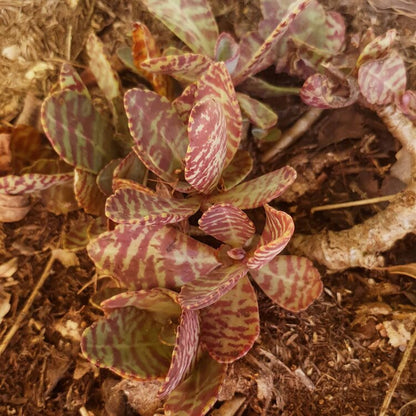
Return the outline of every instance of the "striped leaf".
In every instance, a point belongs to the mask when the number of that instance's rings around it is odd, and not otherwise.
[[[405,92],[407,79],[405,65],[402,57],[396,51],[392,51],[386,58],[367,62],[361,65],[358,72],[358,82],[362,94],[370,104],[385,105],[394,101],[396,97]]]
[[[231,162],[224,170],[222,174],[221,186],[224,191],[226,191],[232,188],[242,182],[248,175],[252,171],[253,165],[253,160],[249,152],[245,150],[238,150]]]
[[[246,275],[247,271],[247,267],[242,263],[239,263],[228,266],[224,266],[216,269],[206,275],[201,276],[182,287],[179,297],[180,304],[185,308],[194,310],[204,308],[216,302],[234,287],[240,279]]]
[[[104,51],[104,46],[100,39],[93,33],[90,33],[86,42],[86,50],[89,60],[89,67],[95,78],[99,87],[103,92],[107,100],[111,102],[121,94],[120,83],[117,73],[113,69]]]
[[[159,397],[163,398],[169,395],[179,384],[186,376],[189,371],[192,364],[196,357],[199,343],[199,338],[200,328],[198,312],[186,309],[182,311],[180,322],[177,328],[175,345],[174,348],[170,367],[164,383],[159,392]]]
[[[212,57],[214,52],[215,42],[218,36],[218,30],[216,22],[207,0],[144,0],[145,6],[180,39],[194,52]]]
[[[221,104],[212,96],[205,96],[194,105],[191,112],[188,123],[188,130],[189,144],[185,160],[185,179],[191,185],[200,193],[210,193],[215,189],[221,176],[225,161],[227,150],[227,128],[224,109]]]
[[[142,64],[145,60],[152,58],[156,58],[160,56],[160,51],[156,44],[156,42],[146,25],[140,22],[135,22],[133,26],[132,37],[133,42],[132,47],[132,54],[133,61],[138,73],[145,79],[150,82],[156,92],[161,95],[167,96],[170,91],[170,80],[164,75],[151,73],[143,69]]]
[[[359,94],[359,90],[354,79],[350,78],[346,79],[348,89],[348,93],[340,95],[338,92],[340,88],[341,83],[326,76],[321,74],[315,74],[307,78],[300,91],[300,97],[304,103],[310,106],[320,108],[342,108],[353,104],[358,98]]]
[[[74,166],[97,174],[104,165],[117,156],[115,147],[113,143],[113,129],[110,123],[103,118],[94,108],[90,100],[84,94],[73,91],[66,90],[52,94],[42,103],[42,123],[45,133],[55,150],[63,160]]]
[[[263,205],[278,197],[281,194],[293,183],[296,178],[296,171],[288,165],[282,168],[241,184],[228,191],[209,197],[208,202],[212,204],[229,203],[241,209],[252,209]]]
[[[183,91],[181,95],[175,99],[172,103],[177,113],[183,122],[187,125],[190,114],[195,102],[195,95],[197,88],[197,83],[192,83],[187,86]]]
[[[147,169],[138,157],[134,151],[130,151],[125,157],[119,164],[115,169],[113,173],[113,180],[120,179],[129,179],[134,181],[138,183],[144,183],[146,177],[148,172]]]
[[[199,209],[200,203],[198,198],[180,199],[169,199],[161,196],[144,193],[134,189],[124,188],[116,191],[114,195],[110,196],[107,200],[106,205],[106,216],[116,223],[132,223],[150,225],[160,225],[178,222],[191,216]]]
[[[268,129],[272,127],[277,123],[278,117],[276,113],[268,106],[253,98],[245,94],[241,93],[237,93],[237,98],[243,113],[247,116],[251,123],[260,128],[264,129]]]
[[[124,286],[132,290],[148,289],[154,287],[177,288],[193,280],[202,275],[206,275],[219,265],[214,249],[197,241],[175,229],[167,226],[163,227],[150,227],[137,225],[123,224],[118,226],[112,231],[105,233],[89,244],[88,253],[98,268],[104,272],[116,277]]]
[[[224,62],[227,68],[228,72],[232,75],[237,66],[240,56],[240,46],[231,35],[225,32],[222,32],[217,39],[215,47],[215,51],[214,55],[216,61],[220,61]]]
[[[89,92],[77,71],[68,63],[64,63],[61,68],[59,79],[60,87],[62,91],[66,89],[79,92],[83,94],[87,97],[90,98]]]
[[[244,277],[238,281],[235,287],[218,300],[216,303],[200,311],[201,317],[201,343],[209,353],[216,361],[224,363],[230,363],[235,361],[245,355],[252,347],[259,334],[260,326],[258,304],[256,294],[248,278]]]
[[[152,313],[131,306],[113,310],[105,319],[101,319],[85,330],[81,342],[81,349],[84,356],[94,364],[102,368],[106,368],[123,377],[135,380],[149,380],[163,378],[166,374],[169,368],[172,351],[172,347],[164,345],[159,341],[159,335],[162,329],[162,324],[153,318]]]
[[[208,354],[204,354],[198,362],[196,367],[188,378],[179,385],[169,396],[164,406],[165,416],[204,416],[215,403],[221,389],[226,373],[226,365],[214,361]]]
[[[199,226],[204,232],[225,243],[233,247],[242,247],[254,236],[255,230],[254,224],[243,211],[230,204],[223,204],[213,205],[203,214],[199,221]]]
[[[278,256],[258,270],[250,270],[250,274],[263,291],[273,302],[286,309],[293,312],[298,312],[305,309],[321,294],[323,287],[319,272],[313,265],[311,261],[303,257],[293,256]]]
[[[155,288],[151,290],[129,291],[115,295],[101,303],[101,307],[107,314],[112,312],[112,310],[123,308],[132,307],[149,312],[152,314],[153,319],[163,324],[168,320],[177,321],[181,313],[181,309],[177,302],[177,293],[163,288]]]
[[[113,191],[113,177],[115,169],[118,167],[122,159],[118,158],[112,160],[103,167],[98,174],[96,180],[98,187],[103,194],[107,196],[111,195]]]
[[[379,59],[384,58],[386,54],[390,53],[393,45],[396,39],[397,33],[396,29],[391,29],[381,36],[377,37],[365,46],[361,52],[359,58],[357,59],[356,66],[358,68],[365,63],[370,61]]]
[[[97,184],[97,176],[94,174],[82,169],[75,169],[74,174],[74,189],[75,197],[80,207],[83,208],[85,212],[94,215],[101,215],[104,213],[105,195],[102,193]]]
[[[241,58],[236,70],[236,75],[234,78],[234,85],[237,85],[249,77],[259,72],[269,66],[270,62],[270,53],[278,40],[282,37],[298,15],[302,13],[304,9],[308,6],[311,0],[297,0],[296,2],[292,3],[287,13],[283,19],[267,37],[261,45],[249,59],[241,59]],[[243,46],[240,44],[240,50],[243,50]],[[249,50],[254,50],[251,46]],[[252,41],[248,44],[251,45]]]
[[[294,224],[291,216],[282,211],[279,211],[266,204],[264,207],[266,214],[266,223],[258,244],[251,258],[248,259],[247,266],[251,269],[258,269],[262,267],[270,261],[286,247],[294,231]]]
[[[241,113],[232,81],[224,63],[223,62],[213,63],[197,82],[197,90],[194,97],[198,100],[208,96],[214,96],[218,103],[222,105],[225,113],[225,117],[227,125],[227,151],[225,165],[226,167],[231,162],[239,146],[242,135],[242,120]]]
[[[146,167],[167,182],[177,182],[177,175],[175,172],[183,170],[182,160],[185,157],[187,145],[186,135],[186,129],[171,103],[165,98],[153,92],[137,89],[131,89],[125,95],[125,106],[129,121],[129,126],[131,134],[136,144],[134,149]]]
[[[85,248],[88,243],[90,239],[88,234],[88,230],[94,221],[94,219],[84,214],[80,214],[77,218],[69,220],[69,228],[63,232],[61,240],[62,248],[65,250],[77,251]]]
[[[43,173],[29,173],[18,176],[16,175],[7,175],[0,178],[0,194],[19,195],[45,190],[53,186],[61,185],[73,181],[73,173],[41,174]]]
[[[190,83],[195,81],[209,68],[213,61],[208,56],[199,54],[189,53],[177,55],[168,55],[161,57],[146,60],[142,63],[141,67],[150,73],[163,74],[169,75],[183,83]]]

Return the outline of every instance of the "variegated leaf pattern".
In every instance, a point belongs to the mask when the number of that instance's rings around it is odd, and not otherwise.
[[[195,310],[204,308],[211,305],[233,288],[242,277],[246,275],[248,268],[242,263],[237,263],[229,266],[223,266],[214,270],[207,275],[201,276],[182,287],[179,297],[179,301],[182,307]]]
[[[241,209],[252,209],[263,205],[278,197],[281,194],[293,183],[296,178],[296,171],[288,165],[284,167],[276,170],[249,181],[243,183],[226,192],[211,196],[207,199],[210,204],[229,203]]]
[[[172,76],[180,82],[186,83],[190,83],[195,81],[209,68],[213,61],[208,56],[199,54],[189,53],[178,55],[168,55],[161,57],[146,60],[142,63],[141,67],[149,72],[159,74],[166,74]]]
[[[403,59],[396,51],[392,51],[386,58],[368,62],[361,65],[358,72],[358,82],[362,94],[370,104],[383,105],[389,104],[394,101],[397,96],[405,92],[407,79],[405,65]]]
[[[308,6],[311,0],[298,0],[293,3],[284,18],[268,36],[260,47],[251,57],[250,59],[237,66],[236,73],[237,74],[234,78],[234,85],[237,85],[250,76],[259,72],[269,65],[268,54],[270,57],[270,52],[278,40],[284,35],[288,28],[299,14]]]
[[[85,248],[89,241],[88,230],[92,223],[93,223],[94,219],[87,215],[82,213],[80,213],[78,217],[74,219],[69,220],[69,228],[62,233],[61,242],[63,249],[68,250],[77,251]]]
[[[340,83],[327,77],[327,76],[320,74],[315,74],[307,78],[300,91],[300,97],[304,103],[310,106],[320,108],[342,108],[353,104],[358,99],[359,93],[359,89],[354,79],[348,77],[346,80],[349,90],[347,95],[342,95],[336,94],[340,87]]]
[[[396,29],[391,29],[381,36],[377,37],[365,46],[356,62],[356,68],[360,67],[360,66],[369,61],[384,58],[386,54],[391,52],[392,47],[396,39],[397,33]]]
[[[81,169],[75,169],[74,174],[74,191],[76,199],[80,207],[84,209],[85,212],[94,215],[102,215],[104,212],[105,196],[99,188],[96,181],[98,177],[94,174]]]
[[[241,93],[237,93],[237,98],[241,108],[243,112],[247,116],[251,123],[260,128],[264,129],[268,129],[272,127],[277,123],[278,117],[277,115],[271,108],[257,100],[245,94]]]
[[[183,91],[181,95],[175,99],[172,103],[177,113],[183,122],[183,123],[187,124],[189,119],[190,114],[195,102],[195,95],[197,88],[197,83],[192,83],[187,86]]]
[[[222,32],[217,39],[215,47],[215,60],[224,62],[227,68],[228,72],[232,75],[237,66],[240,56],[240,46],[231,35],[225,32]]]
[[[169,396],[164,406],[165,416],[204,416],[215,403],[224,381],[226,370],[226,365],[214,361],[206,352],[200,359],[189,377],[182,382]]]
[[[170,367],[164,383],[159,392],[159,397],[163,398],[169,395],[179,384],[186,376],[190,369],[192,364],[196,358],[199,342],[200,325],[198,312],[196,311],[184,309],[182,312],[180,322],[177,328],[175,347],[174,348]]]
[[[160,196],[141,192],[134,189],[124,188],[116,191],[114,195],[110,196],[107,200],[106,205],[106,216],[116,223],[131,223],[151,225],[160,225],[178,222],[194,214],[200,208],[200,202],[198,198],[178,199],[170,199]]]
[[[304,257],[280,255],[275,258],[258,270],[250,270],[250,274],[263,291],[273,302],[286,309],[293,312],[298,312],[307,308],[314,300],[320,296],[323,286],[318,270],[314,267],[311,261]]]
[[[227,126],[224,111],[222,105],[212,96],[206,96],[194,104],[189,118],[188,129],[189,144],[185,160],[185,180],[201,193],[210,193],[215,189],[219,181],[224,166],[227,150]]]
[[[67,183],[73,180],[73,174],[71,173],[43,174],[39,173],[28,173],[20,176],[14,175],[7,175],[0,178],[0,194],[20,195],[44,190],[50,188],[50,187]]]
[[[230,363],[235,361],[245,355],[252,347],[259,334],[260,326],[257,296],[247,276],[238,281],[235,287],[223,296],[214,304],[200,311],[201,317],[201,342],[212,358],[219,362],[226,363]]]
[[[159,342],[159,334],[162,328],[162,324],[153,320],[151,313],[132,307],[125,307],[111,312],[107,317],[96,322],[84,332],[81,342],[81,349],[84,356],[94,364],[102,368],[107,368],[123,377],[135,380],[147,380],[163,378],[166,374],[169,368],[172,351],[172,347],[164,345]]]
[[[98,174],[96,180],[98,187],[104,195],[108,196],[112,194],[113,190],[112,183],[115,169],[118,167],[122,159],[118,158],[112,160],[103,167]]]
[[[220,186],[222,190],[226,191],[232,188],[242,182],[248,175],[252,171],[253,165],[253,160],[249,152],[245,150],[238,150],[231,162],[223,171]]]
[[[259,269],[271,260],[285,248],[293,234],[294,230],[294,223],[291,216],[282,211],[279,211],[266,204],[264,207],[266,214],[266,223],[258,244],[251,258],[248,259],[247,266],[251,269]]]
[[[134,149],[146,167],[165,180],[169,182],[173,182],[177,181],[176,171],[183,169],[182,161],[186,154],[187,142],[187,138],[186,129],[171,103],[165,98],[151,91],[147,91],[138,89],[131,89],[125,95],[125,106],[129,121],[129,126],[131,134],[136,144]]]
[[[199,226],[204,232],[225,243],[233,247],[243,247],[247,241],[253,237],[255,232],[255,228],[253,223],[243,211],[233,205],[224,203],[224,204],[213,205],[203,214],[199,221]]]
[[[214,52],[215,42],[218,36],[218,30],[216,22],[207,0],[143,0],[146,7],[160,20],[180,39],[194,52],[212,57]]]
[[[107,315],[113,310],[123,308],[132,307],[152,313],[152,319],[164,325],[168,321],[178,321],[181,314],[181,309],[177,301],[177,293],[164,288],[155,288],[150,290],[129,291],[115,295],[110,298],[103,301],[101,306]]]
[[[167,96],[170,91],[170,80],[164,75],[151,73],[143,69],[141,65],[144,61],[151,58],[155,58],[160,56],[160,51],[153,36],[145,24],[141,22],[135,22],[133,26],[132,36],[133,42],[132,48],[133,62],[139,74],[151,83],[155,91],[163,96]]]
[[[86,42],[86,49],[89,59],[89,67],[96,79],[98,86],[103,92],[108,101],[112,102],[115,98],[120,96],[121,92],[120,88],[120,84],[117,73],[113,69],[104,51],[104,46],[100,39],[93,33],[90,33]]]
[[[151,227],[132,224],[121,224],[112,231],[104,233],[88,245],[88,253],[98,268],[104,272],[116,277],[124,286],[132,290],[149,289],[154,287],[177,288],[201,276],[206,275],[220,265],[216,257],[216,250],[192,238],[169,226],[159,227]]]
[[[223,62],[220,62],[212,64],[208,70],[201,76],[197,83],[197,90],[194,97],[198,100],[211,95],[215,97],[218,103],[222,105],[225,113],[225,117],[227,125],[227,151],[225,163],[225,167],[231,162],[239,146],[242,135],[242,122],[241,111],[236,96],[233,84],[227,69]]]
[[[61,90],[67,89],[69,90],[76,91],[85,95],[90,98],[89,92],[78,73],[73,67],[73,66],[68,63],[64,63],[61,68],[59,79],[60,86]]]
[[[44,101],[42,107],[42,123],[45,133],[55,150],[63,160],[76,167],[84,169],[97,174],[104,165],[117,156],[113,140],[114,133],[111,124],[96,111],[88,97],[75,91],[64,90],[53,94]]]

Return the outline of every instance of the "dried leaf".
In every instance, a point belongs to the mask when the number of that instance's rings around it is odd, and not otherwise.
[[[90,99],[90,95],[88,90],[77,71],[68,63],[64,63],[61,68],[59,79],[60,87],[62,91],[66,89],[79,92],[83,94]]]
[[[3,290],[2,286],[0,286],[0,325],[3,320],[3,319],[11,309],[10,298],[11,300],[11,295],[7,292]]]
[[[0,222],[15,222],[19,221],[24,218],[31,209],[31,205],[30,198],[26,195],[9,195],[0,193]]]
[[[52,249],[52,254],[56,260],[57,260],[66,268],[67,268],[80,265],[79,260],[76,253],[75,252],[63,249],[54,249],[53,251]]]
[[[12,277],[15,272],[17,271],[18,267],[18,258],[16,257],[11,258],[11,259],[4,263],[0,264],[0,278],[7,278]]]
[[[388,273],[405,275],[413,278],[416,279],[416,263],[408,263],[410,264],[399,265],[395,265],[386,267],[382,267],[374,268],[377,270],[387,271]]]

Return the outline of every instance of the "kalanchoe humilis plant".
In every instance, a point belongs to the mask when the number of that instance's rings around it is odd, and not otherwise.
[[[146,167],[177,192],[173,195],[160,195],[147,188],[141,187],[121,187],[106,202],[106,215],[116,223],[138,223],[156,225],[178,222],[189,217],[201,208],[204,210],[214,203],[229,202],[241,209],[247,209],[259,207],[277,197],[294,181],[296,174],[292,168],[285,167],[245,183],[240,183],[251,170],[252,162],[247,152],[237,152],[242,134],[241,115],[231,80],[223,62],[213,63],[199,80],[192,84],[172,103],[154,92],[137,89],[129,90],[125,96],[125,104],[129,121],[130,131],[135,143],[134,150]],[[192,89],[192,98],[187,94]]]
[[[171,75],[186,85],[198,79],[211,65],[215,61],[223,61],[232,79],[233,85],[238,85],[249,78],[271,65],[274,60],[273,47],[285,34],[288,29],[309,4],[311,0],[299,0],[293,3],[286,9],[286,13],[270,29],[264,38],[256,31],[250,32],[238,42],[228,33],[219,33],[215,19],[207,1],[199,1],[197,5],[191,1],[183,1],[179,3],[175,1],[163,2],[159,0],[145,0],[145,4],[152,13],[160,20],[192,50],[188,53],[184,53],[180,50],[171,48],[166,51],[164,56],[146,60],[141,63],[141,68],[149,72]],[[277,116],[272,110],[259,101],[240,92],[237,98],[245,114],[252,123],[263,129],[271,128],[277,121]]]
[[[244,212],[230,204],[217,204],[206,211],[200,221],[201,230],[225,243],[218,251],[186,235],[170,225],[152,227],[135,224],[123,224],[97,238],[89,245],[88,250],[98,269],[117,278],[129,291],[105,301],[103,305],[107,317],[87,330],[83,337],[83,352],[91,361],[126,377],[138,380],[164,378],[159,395],[168,397],[164,406],[168,411],[175,402],[175,410],[194,415],[203,415],[216,399],[221,381],[222,367],[215,363],[231,363],[245,355],[252,346],[259,333],[258,305],[254,290],[246,274],[249,272],[255,281],[274,302],[292,311],[304,310],[321,292],[322,284],[318,272],[307,259],[294,256],[275,257],[286,247],[294,228],[290,216],[266,205],[266,224],[261,236],[255,236],[255,228]],[[196,396],[187,380],[200,378],[200,350],[206,351],[211,358],[205,355],[204,362],[215,360],[212,365],[217,368],[217,377],[204,384],[205,397]],[[182,403],[180,395],[199,397],[191,406],[189,402]],[[160,288],[181,289],[179,296],[174,292]]]

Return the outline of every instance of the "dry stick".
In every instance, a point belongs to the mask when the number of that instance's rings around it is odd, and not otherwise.
[[[55,260],[55,258],[52,253],[40,278],[17,318],[13,325],[6,334],[0,345],[0,357],[5,350],[13,337],[19,328],[22,322],[25,318],[37,295],[39,291],[45,282],[50,273],[51,268]]]
[[[264,154],[261,158],[261,162],[266,163],[270,161],[278,154],[291,145],[305,133],[315,122],[320,116],[324,110],[317,108],[311,108],[300,118],[287,130],[283,134],[277,143]]]
[[[376,111],[394,137],[399,140],[402,145],[411,156],[413,160],[412,174],[413,180],[404,191],[396,195],[387,208],[360,224],[349,229],[337,232],[327,230],[313,235],[295,235],[291,242],[290,247],[293,253],[303,255],[325,266],[331,271],[340,271],[354,267],[361,267],[370,268],[383,265],[383,258],[377,254],[392,248],[395,242],[409,233],[416,232],[416,126],[392,104]]]
[[[407,347],[404,353],[401,361],[397,369],[390,386],[388,390],[384,400],[380,411],[379,416],[384,416],[386,415],[394,393],[399,383],[402,374],[407,365],[416,342],[416,329],[408,343]]]

